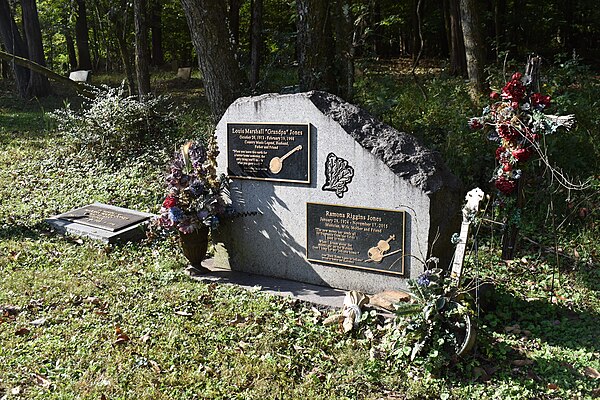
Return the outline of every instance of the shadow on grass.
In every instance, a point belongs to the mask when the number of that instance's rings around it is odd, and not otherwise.
[[[488,314],[484,319],[495,320],[498,328],[504,330],[505,327],[519,325],[519,329],[531,332],[531,336],[538,338],[542,341],[554,346],[567,347],[574,350],[584,349],[591,352],[600,352],[600,343],[597,339],[597,334],[600,330],[600,314],[587,310],[575,311],[563,305],[550,303],[550,299],[537,299],[529,301],[497,288],[494,296],[496,303],[493,314]]]
[[[39,222],[33,225],[27,225],[18,223],[12,224],[0,225],[0,240],[13,240],[28,239],[35,240],[44,237],[54,236],[55,234],[51,232],[48,225],[44,222]]]
[[[524,398],[549,399],[566,398],[560,395],[564,389],[594,396],[596,385],[594,379],[584,377],[583,370],[586,357],[593,359],[593,355],[600,350],[600,343],[597,339],[597,334],[600,330],[600,314],[586,310],[574,311],[563,305],[550,303],[549,299],[527,301],[499,288],[494,294],[495,306],[481,317],[481,327],[478,332],[478,344],[471,363],[467,360],[447,375],[448,379],[458,385],[467,385],[471,382],[501,382],[510,387],[520,387],[527,393],[523,393]],[[545,351],[539,342],[552,346]]]

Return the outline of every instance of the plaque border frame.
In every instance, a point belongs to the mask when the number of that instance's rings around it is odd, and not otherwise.
[[[247,121],[245,122],[226,122],[226,132],[227,152],[226,156],[227,164],[228,177],[233,179],[252,180],[262,181],[281,182],[293,183],[307,185],[311,185],[311,150],[312,152],[311,139],[312,132],[311,123],[302,123],[280,122],[273,121],[267,122]],[[267,178],[247,176],[229,175],[229,154],[230,150],[229,145],[229,125],[231,124],[277,125],[288,125],[307,126],[307,145],[308,149],[307,166],[307,180],[283,179]]]
[[[351,206],[339,204],[334,204],[318,202],[306,202],[305,224],[306,228],[306,239],[305,254],[308,261],[317,263],[337,266],[341,266],[346,268],[357,269],[391,275],[397,275],[404,276],[406,272],[405,267],[405,259],[407,255],[405,254],[406,246],[406,220],[407,210],[395,210],[373,207],[367,207]],[[394,271],[388,271],[384,269],[378,269],[361,266],[340,263],[308,258],[308,235],[309,231],[308,222],[308,205],[310,204],[342,207],[354,209],[364,209],[380,211],[402,213],[402,243],[401,266],[401,271],[398,272]]]

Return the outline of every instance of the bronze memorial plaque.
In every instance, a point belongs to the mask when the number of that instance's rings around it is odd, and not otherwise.
[[[148,217],[113,209],[99,204],[92,204],[61,214],[58,218],[97,228],[104,230],[115,232],[150,218]]]
[[[310,170],[309,166],[310,154],[310,124],[261,123],[227,123],[228,169],[229,176],[236,178],[291,182],[310,184]]]
[[[314,262],[331,264],[398,275],[404,275],[405,211],[400,211],[353,207],[314,203],[307,203],[307,259]]]

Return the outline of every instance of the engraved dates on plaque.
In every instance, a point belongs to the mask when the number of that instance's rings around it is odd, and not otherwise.
[[[234,178],[290,182],[306,184],[310,183],[310,124],[261,123],[227,123],[228,165],[228,175]]]
[[[406,216],[404,211],[387,210],[367,208],[352,207],[315,203],[307,203],[307,259],[315,262],[349,267],[397,275],[404,275],[404,248]]]

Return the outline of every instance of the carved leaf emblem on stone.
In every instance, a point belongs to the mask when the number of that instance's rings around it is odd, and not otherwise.
[[[347,185],[351,182],[354,175],[354,169],[348,165],[348,161],[338,157],[333,153],[329,153],[325,165],[325,172],[326,180],[325,184],[322,188],[323,191],[334,191],[339,198],[343,197],[344,193],[348,191]]]

